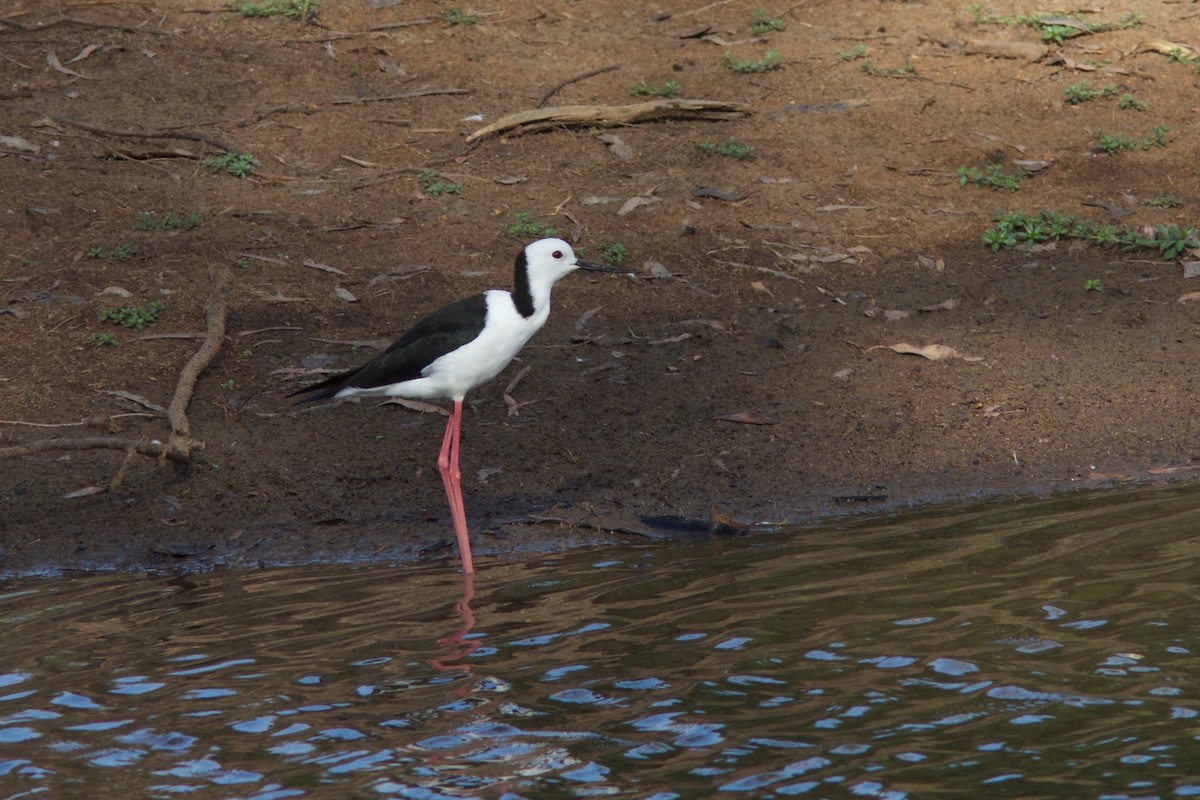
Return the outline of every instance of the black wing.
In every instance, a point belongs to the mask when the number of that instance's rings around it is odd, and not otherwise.
[[[459,301],[443,308],[420,321],[387,348],[362,366],[334,375],[317,383],[290,393],[289,397],[302,394],[308,395],[297,402],[310,402],[332,397],[340,390],[349,387],[364,389],[380,387],[422,377],[422,371],[437,359],[475,339],[482,332],[486,318],[486,295],[480,294]]]

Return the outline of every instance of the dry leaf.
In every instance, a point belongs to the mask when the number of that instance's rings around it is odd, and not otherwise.
[[[1186,279],[1200,277],[1200,261],[1190,260],[1181,262],[1183,270],[1183,277]]]
[[[898,353],[918,355],[930,360],[941,360],[949,358],[959,358],[966,361],[973,362],[983,361],[983,357],[977,357],[964,354],[946,345],[936,344],[919,347],[906,343],[899,343],[886,348]]]
[[[68,64],[75,63],[88,57],[97,50],[100,49],[100,45],[93,44],[89,44],[82,49],[78,54],[66,62]]]
[[[59,60],[55,50],[50,50],[47,55],[47,64],[53,69],[65,74],[83,79],[91,79],[73,70],[63,66]]]
[[[608,145],[611,152],[621,160],[631,160],[634,156],[633,152],[619,136],[615,134],[604,133],[598,134],[596,138]]]
[[[624,216],[641,206],[661,202],[661,198],[656,197],[642,196],[640,195],[629,198],[621,207],[617,212],[617,216]]]
[[[353,293],[346,289],[339,286],[334,289],[335,295],[340,299],[346,302],[353,303],[359,301]]]
[[[920,312],[929,312],[954,310],[959,306],[961,301],[957,298],[950,298],[940,303],[922,307],[916,309]]]
[[[74,499],[98,494],[106,491],[106,487],[92,485],[84,487],[68,493],[61,495],[61,499]]]
[[[1177,300],[1178,303],[1184,303],[1200,301],[1200,292],[1193,292],[1180,296]]]
[[[310,259],[306,259],[301,263],[305,266],[317,269],[342,276],[348,275],[343,271],[321,262]]]
[[[741,411],[724,414],[717,417],[718,420],[757,425],[773,425],[779,423],[779,419],[750,411]]]
[[[772,297],[775,295],[766,287],[763,281],[752,281],[750,284],[751,288],[758,292],[765,294]]]
[[[39,152],[40,147],[32,143],[21,137],[15,136],[0,135],[0,147],[5,147],[13,150],[31,152],[35,153]]]
[[[402,78],[407,76],[406,68],[403,65],[385,57],[379,56],[377,62],[380,70],[389,75],[396,78]]]

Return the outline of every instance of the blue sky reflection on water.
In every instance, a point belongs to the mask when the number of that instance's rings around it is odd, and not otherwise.
[[[472,587],[447,568],[319,567],[162,577],[124,575],[8,581],[0,589],[0,798],[76,796],[227,798],[346,797],[914,797],[1200,798],[1197,545],[1193,534],[1200,493],[1194,486],[1007,504],[988,503],[687,547],[631,547],[522,564],[483,563]]]

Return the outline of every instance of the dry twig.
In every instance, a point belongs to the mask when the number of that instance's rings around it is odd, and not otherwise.
[[[668,99],[664,98],[621,106],[575,105],[540,108],[509,114],[469,135],[465,142],[472,144],[484,138],[508,132],[522,133],[564,126],[600,126],[609,127],[676,118],[727,120],[747,116],[751,111],[742,103],[688,99]]]
[[[568,78],[560,82],[549,89],[538,102],[536,107],[540,108],[544,106],[552,96],[566,86],[579,81],[602,74],[620,69],[620,65],[612,65],[586,71]]]

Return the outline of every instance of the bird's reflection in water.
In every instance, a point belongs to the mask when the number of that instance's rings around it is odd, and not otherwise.
[[[427,659],[427,664],[440,671],[459,671],[470,674],[470,667],[465,663],[456,663],[468,658],[483,644],[481,639],[467,639],[476,622],[475,616],[470,604],[474,596],[474,573],[468,572],[462,574],[461,596],[454,607],[462,625],[456,630],[437,639],[439,645],[451,651],[440,657]]]

